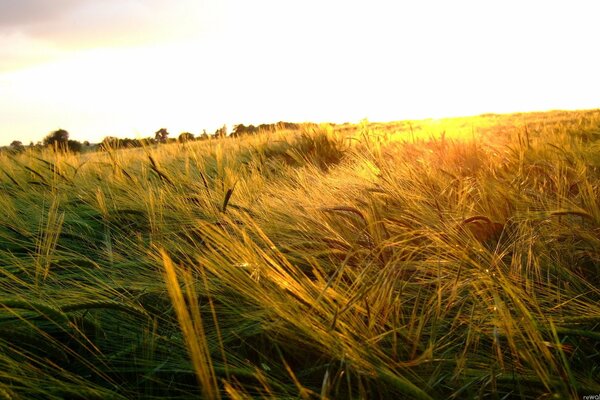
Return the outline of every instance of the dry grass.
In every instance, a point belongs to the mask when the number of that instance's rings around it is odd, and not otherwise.
[[[18,155],[0,154],[0,398],[365,398],[573,398],[599,393],[600,249],[600,111],[583,111],[505,115],[348,126],[308,125],[301,131],[279,131],[252,136],[79,155],[31,152]]]

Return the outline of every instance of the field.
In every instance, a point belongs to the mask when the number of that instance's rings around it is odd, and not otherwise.
[[[186,398],[415,399],[567,399],[600,394],[600,109],[592,111],[535,113],[350,125],[303,125],[301,129],[264,132],[247,136],[77,154],[27,151],[19,154],[0,153],[0,399],[182,399]]]

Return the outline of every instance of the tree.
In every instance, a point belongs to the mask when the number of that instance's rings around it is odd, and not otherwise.
[[[62,129],[57,130],[52,132],[45,137],[43,141],[44,146],[48,146],[53,147],[56,149],[60,149],[65,150],[68,146],[69,134],[66,130]]]
[[[74,140],[68,140],[67,143],[67,147],[70,151],[75,152],[81,152],[82,146],[81,142]]]
[[[227,132],[227,128],[225,124],[220,128],[218,128],[215,132],[214,136],[217,138],[221,138],[226,136]]]
[[[10,144],[10,146],[11,150],[15,152],[20,152],[24,150],[25,149],[21,141],[15,140]]]
[[[238,137],[247,134],[254,134],[258,132],[259,128],[254,126],[254,125],[245,126],[244,124],[239,124],[234,127],[234,128],[231,135],[233,137]]]
[[[198,137],[198,140],[205,140],[209,139],[209,136],[207,132],[206,133],[206,129],[204,129],[202,134]]]
[[[193,141],[194,140],[194,136],[192,133],[188,132],[183,132],[178,136],[178,140],[180,143],[184,143],[189,141]]]
[[[45,137],[43,141],[44,146],[52,147],[54,149],[60,151],[64,151],[81,152],[82,145],[79,141],[73,140],[69,140],[69,133],[63,129],[59,129],[53,132],[52,132]]]
[[[161,128],[155,132],[155,140],[162,143],[166,142],[168,137],[169,133],[166,128]]]

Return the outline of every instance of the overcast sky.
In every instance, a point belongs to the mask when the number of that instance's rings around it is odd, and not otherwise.
[[[499,112],[600,107],[600,58],[597,54],[597,41],[600,35],[595,1],[401,1],[303,0],[0,0],[0,146],[17,139],[25,143],[41,140],[48,132],[60,128],[67,129],[76,140],[100,141],[104,136],[145,137],[164,126],[175,136],[184,130],[199,133],[225,124],[288,121],[327,121],[390,120]]]

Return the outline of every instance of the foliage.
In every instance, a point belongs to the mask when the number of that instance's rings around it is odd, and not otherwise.
[[[114,140],[106,140],[106,151],[81,154],[46,150],[0,156],[0,397],[59,399],[201,398],[406,399],[458,398],[574,398],[599,393],[600,337],[600,156],[600,111],[541,113],[351,125],[305,125],[231,138],[119,149]]]
[[[257,126],[252,125],[246,126],[243,124],[239,124],[234,127],[231,136],[236,137],[243,135],[251,134],[255,134],[261,132],[274,132],[278,130],[296,130],[300,129],[302,125],[294,123],[280,121],[282,122],[271,124],[261,124]]]
[[[169,134],[168,130],[165,128],[161,128],[155,132],[155,140],[160,143],[161,142],[166,142]]]
[[[225,124],[220,128],[219,128],[215,131],[214,136],[216,138],[223,138],[227,136],[227,127]]]
[[[56,151],[63,151],[80,152],[83,145],[79,142],[74,140],[70,140],[68,131],[63,129],[59,129],[52,132],[46,136],[43,140],[43,145],[52,149]]]
[[[67,143],[67,147],[70,151],[75,152],[80,152],[82,148],[82,143],[78,141],[72,140],[68,140]]]
[[[181,143],[183,143],[194,140],[194,136],[192,133],[188,132],[182,132],[178,137],[178,141]]]
[[[16,152],[20,152],[24,150],[25,148],[22,143],[21,141],[15,140],[10,143],[10,148],[14,151]]]
[[[239,124],[235,126],[232,132],[232,137],[236,137],[247,134],[253,134],[258,133],[259,129],[253,125],[246,126],[243,124]]]
[[[56,145],[60,146],[62,145],[66,145],[69,139],[69,132],[63,129],[59,129],[52,132],[47,135],[43,140],[44,146],[48,146],[53,147]]]
[[[198,136],[197,140],[205,140],[209,139],[209,136],[207,132],[206,133],[206,129],[205,131],[204,129],[202,134]]]

